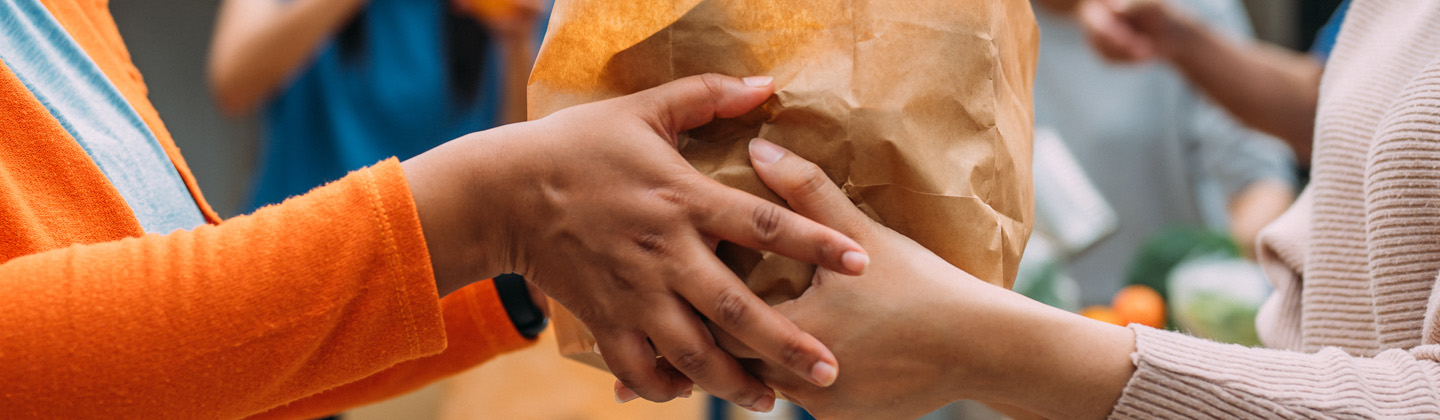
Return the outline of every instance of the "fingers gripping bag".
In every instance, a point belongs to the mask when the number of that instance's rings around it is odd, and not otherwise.
[[[528,115],[533,120],[571,106],[629,94],[688,76],[712,72],[734,76],[772,76],[777,90],[767,103],[745,116],[712,122],[679,138],[679,151],[696,169],[722,183],[783,204],[757,177],[748,160],[747,143],[754,137],[766,138],[819,165],[869,217],[919,242],[949,262],[990,283],[1010,288],[1032,225],[1031,145],[1033,126],[1032,87],[1039,33],[1028,0],[559,0],[528,85]],[[773,304],[797,297],[809,286],[815,267],[789,259],[722,243],[716,253],[760,297]],[[562,354],[604,368],[585,325],[557,304],[551,305]]]

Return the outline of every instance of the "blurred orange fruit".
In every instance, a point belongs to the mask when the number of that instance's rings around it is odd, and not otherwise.
[[[514,0],[464,0],[466,7],[470,13],[483,20],[495,20],[507,18],[518,13],[519,9]]]
[[[1080,313],[1083,316],[1100,321],[1122,326],[1126,325],[1125,321],[1114,311],[1111,308],[1097,305],[1084,308]]]
[[[1164,299],[1158,292],[1148,286],[1140,285],[1132,285],[1124,288],[1114,296],[1111,307],[1116,315],[1127,323],[1137,323],[1157,328],[1164,328],[1166,320],[1166,311]]]

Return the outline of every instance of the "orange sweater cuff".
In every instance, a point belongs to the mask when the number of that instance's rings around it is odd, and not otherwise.
[[[348,408],[393,397],[471,368],[500,354],[528,346],[534,342],[522,337],[510,322],[491,281],[482,281],[460,289],[442,299],[438,299],[427,250],[415,206],[402,170],[395,159],[390,159],[366,171],[367,185],[376,185],[379,205],[389,220],[385,242],[394,244],[393,253],[401,263],[396,269],[401,273],[394,283],[406,291],[395,295],[408,301],[394,307],[409,312],[400,316],[416,319],[414,332],[406,335],[419,346],[412,349],[410,358],[357,381],[304,398],[252,417],[252,419],[288,419],[320,417],[342,411]]]
[[[369,169],[367,185],[378,207],[375,212],[376,222],[382,230],[387,254],[391,255],[390,266],[400,301],[396,307],[403,308],[409,329],[406,334],[411,338],[411,356],[416,357],[437,354],[445,348],[445,330],[434,275],[417,209],[402,167],[397,159],[391,157]]]

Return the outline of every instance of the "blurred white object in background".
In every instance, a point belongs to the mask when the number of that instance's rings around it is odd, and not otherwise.
[[[1115,211],[1095,186],[1055,131],[1047,127],[1037,127],[1034,135],[1033,158],[1036,216],[1035,232],[1053,240],[1055,246],[1065,255],[1077,255],[1117,229],[1117,217]]]
[[[1063,265],[1064,257],[1050,239],[1042,235],[1032,235],[1021,259],[1017,277],[1012,289],[1016,292],[1051,306],[1074,312],[1081,308],[1081,297],[1078,282],[1064,272]]]

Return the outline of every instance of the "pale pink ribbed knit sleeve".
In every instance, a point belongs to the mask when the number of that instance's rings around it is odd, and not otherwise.
[[[1131,355],[1136,369],[1112,413],[1111,418],[1411,418],[1440,419],[1440,292],[1435,288],[1440,267],[1440,102],[1440,3],[1429,0],[1353,1],[1335,51],[1326,66],[1316,125],[1316,145],[1310,192],[1265,235],[1267,271],[1277,287],[1259,320],[1266,344],[1313,353],[1220,344],[1171,332],[1136,326],[1136,351]]]
[[[1250,418],[1440,418],[1440,364],[1435,363],[1440,354],[1440,345],[1420,346],[1410,351],[1390,350],[1372,358],[1353,357],[1335,348],[1328,348],[1311,354],[1225,344],[1135,325],[1137,351],[1132,356],[1137,368],[1110,417],[1114,419],[1201,418],[1245,419]]]

